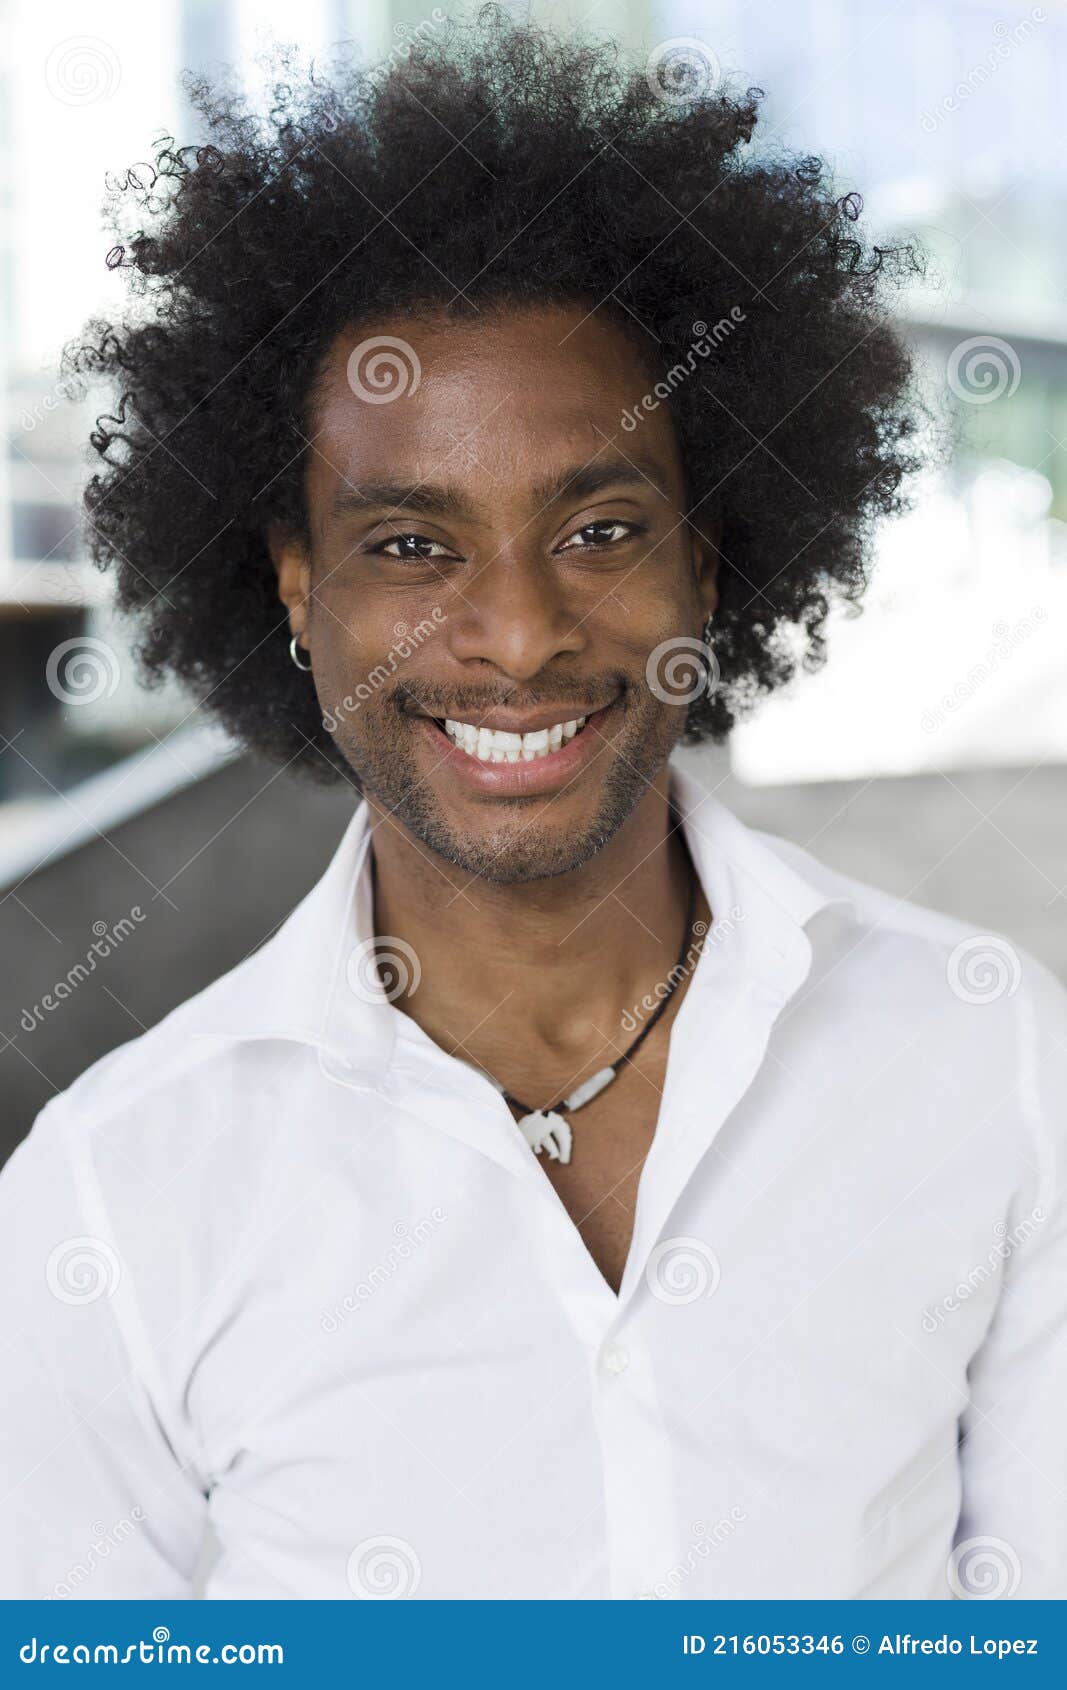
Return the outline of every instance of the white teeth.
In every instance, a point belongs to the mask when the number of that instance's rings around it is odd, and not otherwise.
[[[466,753],[482,761],[495,763],[529,761],[548,755],[570,741],[587,722],[584,716],[551,727],[524,734],[480,728],[457,720],[446,719],[444,725],[447,736]]]

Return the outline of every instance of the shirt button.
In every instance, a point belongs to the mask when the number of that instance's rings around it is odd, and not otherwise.
[[[610,1343],[604,1346],[602,1353],[602,1363],[605,1369],[612,1374],[617,1375],[622,1374],[628,1368],[630,1359],[628,1350],[620,1344]]]

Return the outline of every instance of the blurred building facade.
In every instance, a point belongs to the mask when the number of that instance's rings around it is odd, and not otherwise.
[[[1067,242],[1067,152],[1059,85],[1067,62],[1067,15],[1049,6],[1009,12],[980,0],[906,1],[888,11],[874,0],[805,0],[788,10],[730,0],[596,0],[592,6],[533,5],[534,16],[617,36],[640,61],[667,41],[694,42],[725,79],[767,87],[762,149],[788,145],[830,157],[843,190],[862,187],[873,229],[884,239],[918,238],[930,255],[929,280],[900,303],[933,399],[959,433],[955,463],[934,469],[907,530],[885,533],[869,615],[835,631],[830,670],[739,737],[737,770],[751,780],[850,778],[943,766],[1021,765],[1037,756],[1067,757],[1067,681],[1059,651],[1067,548]],[[128,633],[109,618],[107,584],[86,566],[77,495],[86,472],[88,431],[102,396],[77,397],[59,375],[60,350],[95,310],[122,310],[124,282],[103,265],[110,240],[99,215],[106,179],[143,157],[159,129],[197,139],[178,73],[236,66],[253,94],[268,81],[263,58],[272,40],[291,41],[309,58],[342,41],[365,58],[396,51],[443,12],[396,0],[313,0],[298,9],[275,0],[164,0],[149,10],[129,3],[34,8],[28,0],[5,0],[4,171],[0,193],[0,370],[5,448],[0,454],[0,744],[0,800],[27,808],[183,721],[189,704],[175,695],[145,698],[128,655]],[[48,653],[81,640],[87,651],[60,698],[47,673]],[[995,677],[970,706],[971,682],[996,647]],[[846,743],[828,730],[845,719],[863,728]],[[894,685],[864,686],[872,673],[894,675]]]
[[[736,809],[872,880],[1016,935],[1067,974],[1067,862],[1062,847],[1067,739],[1067,240],[1067,169],[1062,92],[1067,55],[1067,15],[1051,5],[1010,10],[981,1],[800,0],[787,10],[759,0],[578,0],[529,7],[543,21],[615,36],[641,61],[668,42],[693,43],[726,79],[767,88],[763,149],[787,146],[830,157],[842,192],[859,186],[879,239],[919,239],[931,256],[927,281],[901,300],[901,328],[914,342],[931,399],[957,430],[953,462],[933,461],[912,517],[882,535],[868,611],[834,622],[827,669],[798,683],[734,736],[730,765],[714,765]],[[247,840],[245,763],[189,796],[200,772],[181,771],[194,706],[176,692],[145,695],[130,656],[130,633],[111,614],[108,583],[87,565],[78,505],[96,396],[80,397],[59,378],[59,352],[93,312],[122,310],[122,277],[104,267],[110,240],[99,215],[107,177],[144,157],[161,128],[188,142],[199,138],[178,74],[235,65],[254,94],[271,40],[292,41],[309,58],[342,41],[370,59],[395,51],[442,11],[413,0],[158,0],[158,4],[0,1],[8,47],[0,64],[0,906],[9,956],[28,959],[26,977],[60,978],[79,953],[77,886],[103,839],[136,862],[151,836],[128,809],[92,824],[91,784],[162,746],[180,801],[153,786],[145,802],[192,856],[212,834],[219,781],[233,781],[232,841]],[[271,878],[271,896],[210,904],[190,967],[164,970],[152,1017],[245,951],[321,866],[351,796],[341,792],[314,839]],[[70,1012],[68,1053],[17,1084],[16,1131],[25,1130],[27,1109],[107,1045],[138,1030],[119,1014]],[[16,989],[0,1024],[9,1071],[33,1064],[46,1039],[19,1032]],[[37,864],[64,831],[84,856],[74,868]]]

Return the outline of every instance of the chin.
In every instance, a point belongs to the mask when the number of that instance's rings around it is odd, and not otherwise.
[[[447,854],[454,863],[483,880],[501,885],[530,883],[572,874],[596,856],[627,820],[645,784],[631,782],[628,764],[611,762],[557,794],[501,801],[440,802],[426,841],[434,847],[433,835],[442,842],[447,838]]]
[[[608,766],[587,773],[558,794],[494,799],[439,788],[418,773],[417,760],[386,756],[351,760],[367,790],[373,791],[388,813],[429,851],[471,877],[500,885],[530,884],[574,873],[596,856],[627,821],[667,757],[670,747],[659,745],[647,734],[643,743],[604,761]]]
[[[587,864],[600,847],[596,846],[580,856],[568,855],[561,852],[555,856],[525,857],[509,862],[498,862],[490,869],[486,868],[481,877],[488,882],[503,885],[533,884],[575,873]]]
[[[604,843],[603,833],[592,829],[580,837],[569,827],[523,826],[514,830],[494,829],[483,834],[450,835],[447,844],[440,834],[436,839],[424,836],[424,842],[455,865],[480,880],[501,885],[528,884],[569,874],[580,868],[594,856]]]

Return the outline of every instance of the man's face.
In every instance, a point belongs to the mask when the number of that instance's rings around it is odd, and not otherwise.
[[[495,313],[460,322],[441,317],[401,318],[340,337],[329,352],[319,390],[306,488],[311,547],[274,546],[281,594],[310,654],[319,703],[339,747],[369,794],[425,846],[473,874],[502,882],[535,880],[576,868],[615,834],[648,789],[684,728],[686,705],[649,687],[649,655],[680,636],[697,638],[714,601],[712,549],[686,525],[683,469],[671,419],[662,405],[627,434],[619,421],[648,390],[650,379],[628,335],[594,314],[562,307]],[[395,398],[375,386],[374,347],[382,336],[393,336]]]

